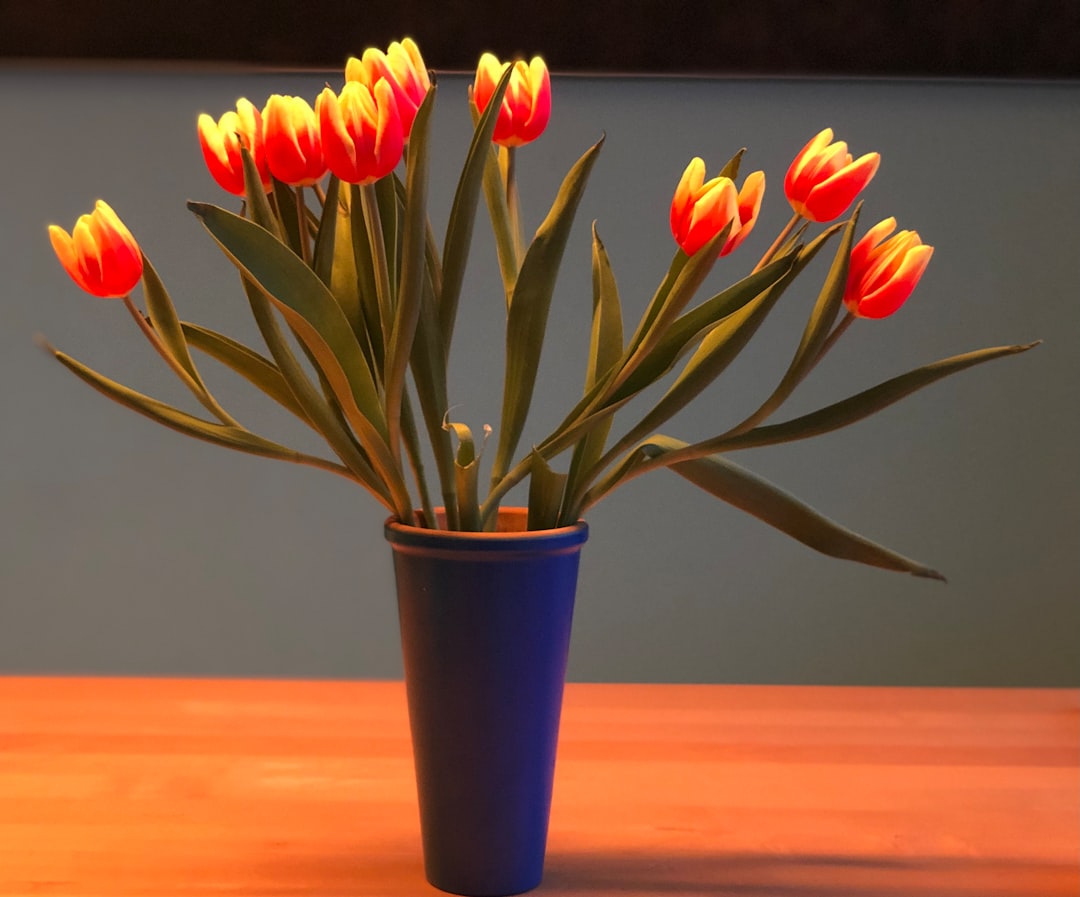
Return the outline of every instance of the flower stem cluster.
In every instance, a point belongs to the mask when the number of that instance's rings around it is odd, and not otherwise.
[[[795,155],[783,183],[794,215],[753,266],[739,262],[760,219],[767,180],[761,170],[740,179],[741,150],[709,180],[704,159],[693,157],[675,188],[669,215],[675,255],[633,331],[624,334],[622,303],[607,250],[593,226],[592,325],[582,396],[546,437],[521,450],[558,271],[602,139],[572,165],[534,236],[527,240],[521,224],[517,153],[542,135],[551,117],[551,80],[543,60],[501,62],[490,53],[481,57],[469,95],[474,134],[462,165],[444,239],[439,244],[426,214],[436,87],[413,40],[348,60],[342,89],[325,88],[312,105],[303,98],[274,94],[261,110],[244,98],[218,119],[201,115],[196,129],[208,171],[225,191],[245,198],[238,213],[206,202],[188,205],[232,264],[265,344],[265,352],[179,318],[168,292],[127,228],[103,200],[68,233],[55,225],[48,231],[59,261],[81,289],[100,297],[122,297],[141,332],[214,419],[201,418],[120,385],[58,350],[55,356],[83,380],[122,404],[170,428],[227,448],[329,470],[362,486],[400,521],[438,525],[424,458],[431,457],[448,528],[472,530],[493,527],[500,502],[515,485],[529,479],[529,529],[565,526],[615,489],[642,474],[663,466],[825,553],[930,577],[934,571],[845,530],[727,458],[738,449],[803,439],[856,422],[946,375],[1030,346],[990,348],[927,365],[819,410],[778,424],[767,422],[857,318],[880,318],[898,311],[922,277],[933,250],[888,217],[855,241],[859,209],[839,222],[878,170],[877,152],[854,160],[826,128]],[[483,447],[464,423],[452,421],[447,366],[480,198],[488,209],[502,278],[506,319],[503,402],[486,496],[479,489]],[[836,248],[786,370],[752,413],[708,439],[689,444],[658,432],[724,372],[786,292],[831,241]],[[255,434],[220,406],[200,376],[192,350],[225,364],[319,434],[333,457],[311,456]],[[645,389],[667,382],[656,404],[615,432],[615,416]],[[720,260],[744,270],[709,299],[695,299]],[[141,279],[147,310],[140,312],[129,294]]]

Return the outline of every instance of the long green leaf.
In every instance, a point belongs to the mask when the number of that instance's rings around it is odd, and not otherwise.
[[[592,283],[593,289],[593,314],[588,361],[585,379],[585,395],[589,394],[609,371],[618,363],[623,351],[623,330],[621,306],[617,285],[608,255],[593,223]],[[600,458],[613,421],[613,415],[608,417],[577,442],[566,478],[565,489],[570,492],[583,471],[591,468]]]
[[[309,267],[264,229],[219,207],[191,202],[189,206],[232,261],[265,292],[301,336],[337,390],[347,388],[357,408],[385,440],[387,430],[373,378],[347,320],[332,295]]]
[[[440,325],[447,354],[451,343],[465,270],[467,265],[485,165],[491,154],[492,137],[502,103],[503,95],[513,73],[513,66],[507,66],[484,112],[478,119],[457,186],[448,221],[443,250],[442,283],[438,299]]]
[[[405,381],[422,305],[422,291],[425,277],[428,174],[430,122],[437,89],[432,85],[417,112],[411,131],[407,169],[406,201],[403,227],[401,265],[397,302],[387,350],[386,371],[384,376],[386,409],[390,447],[396,457],[399,451],[401,404],[405,389]]]
[[[909,395],[943,378],[988,361],[1024,352],[1037,346],[1039,341],[1027,344],[987,348],[940,360],[891,379],[851,397],[813,412],[779,424],[758,427],[740,435],[708,441],[700,445],[710,447],[712,451],[730,451],[799,440],[821,435],[855,423],[899,401]]]
[[[351,479],[356,479],[348,469],[327,460],[308,455],[267,440],[239,427],[208,422],[138,392],[109,379],[64,353],[49,347],[49,351],[67,368],[97,391],[120,404],[164,426],[191,437],[246,453],[320,468]]]
[[[391,455],[387,442],[387,427],[370,369],[341,309],[323,283],[298,257],[261,227],[215,206],[189,202],[189,207],[198,217],[226,254],[248,278],[260,288],[281,312],[316,360],[375,469],[394,497],[395,511],[404,521],[412,519],[412,506],[400,467]]]
[[[716,497],[750,514],[808,546],[826,555],[921,577],[945,580],[940,573],[918,562],[902,556],[843,527],[771,483],[722,457],[714,455],[672,465],[673,471]],[[658,435],[640,449],[643,454],[652,456],[680,450],[688,445],[684,442]]]
[[[505,474],[522,433],[533,393],[555,281],[577,208],[584,191],[589,174],[603,144],[603,139],[587,151],[574,165],[566,177],[546,218],[538,230],[527,252],[515,285],[507,323],[506,364],[499,438],[492,478],[494,483]]]
[[[279,369],[267,358],[227,336],[193,323],[181,322],[185,338],[191,346],[219,361],[241,376],[273,400],[310,426],[311,420],[296,399]]]
[[[271,302],[260,288],[248,278],[242,276],[242,283],[254,319],[281,373],[299,405],[334,452],[363,484],[384,503],[390,502],[388,487],[373,469],[366,455],[340,417],[338,405],[329,401],[313,384],[295,356],[274,314]],[[325,379],[320,372],[320,381]]]

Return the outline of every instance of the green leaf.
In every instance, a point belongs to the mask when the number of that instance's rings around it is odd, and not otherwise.
[[[390,502],[388,487],[372,467],[366,455],[340,416],[340,406],[331,403],[312,383],[294,355],[276,319],[271,302],[260,288],[248,278],[242,276],[242,283],[255,321],[281,373],[299,405],[331,448],[353,473],[358,481],[363,484],[384,503]],[[326,382],[324,375],[319,372],[320,381]]]
[[[1024,352],[1036,346],[1039,342],[1027,344],[988,348],[940,360],[886,381],[872,388],[822,409],[779,424],[758,427],[740,435],[706,442],[715,451],[730,451],[799,440],[821,435],[855,423],[897,402],[909,395],[941,379],[984,362]]]
[[[286,243],[298,257],[302,257],[303,253],[298,217],[300,213],[297,201],[298,192],[301,188],[294,189],[288,185],[274,178],[273,183],[273,192],[283,236]]]
[[[826,555],[921,577],[945,580],[940,573],[920,563],[900,555],[841,526],[768,481],[717,455],[674,464],[672,470],[689,481],[722,500],[750,514],[808,546]],[[686,443],[658,435],[639,450],[644,454],[653,457],[688,447]]]
[[[532,456],[532,466],[529,492],[527,530],[544,530],[560,526],[559,517],[568,475],[553,471],[539,453],[533,451]]]
[[[655,347],[612,398],[616,401],[641,391],[667,374],[679,359],[697,342],[703,339],[715,325],[734,314],[779,281],[792,267],[795,256],[789,255],[776,260],[677,318],[660,338]]]
[[[397,456],[400,433],[401,404],[405,389],[405,381],[421,311],[423,286],[425,277],[427,202],[430,122],[437,89],[432,85],[418,110],[412,126],[407,167],[406,199],[403,231],[400,285],[387,353],[385,383],[386,407],[391,451]]]
[[[458,440],[458,448],[455,459],[456,489],[459,527],[462,531],[477,532],[482,527],[479,514],[478,487],[479,462],[482,451],[477,451],[470,428],[466,424],[451,422],[447,417],[443,425],[444,430],[453,433]],[[485,442],[492,429],[485,425]]]
[[[722,169],[719,174],[720,177],[726,177],[733,181],[737,179],[739,173],[741,161],[747,150],[745,147],[740,149]]]
[[[832,265],[807,322],[798,348],[787,370],[775,390],[756,412],[739,427],[744,430],[765,419],[786,400],[819,360],[821,350],[827,339],[841,307],[846,286],[850,253],[853,245],[855,228],[861,207],[860,203],[845,226]]]
[[[588,362],[585,379],[585,395],[589,395],[606,374],[614,368],[623,353],[623,331],[620,300],[614,274],[605,248],[593,224],[592,284],[593,288],[593,315]],[[583,471],[589,470],[600,458],[613,421],[613,415],[608,417],[580,439],[576,444],[567,476],[567,492],[577,482]]]
[[[267,194],[263,189],[261,179],[255,163],[248,148],[241,146],[241,155],[245,178],[245,196],[248,213],[252,220],[276,236],[280,236],[279,223],[271,207]]]
[[[392,173],[372,185],[376,196],[382,235],[383,246],[385,250],[391,295],[396,295],[398,291],[398,273],[400,260],[396,255],[401,242],[399,231],[397,181],[396,175]],[[433,88],[428,94],[425,102],[431,101],[434,92]],[[413,150],[413,143],[411,139],[408,152],[411,157]]]
[[[188,205],[233,262],[277,307],[316,360],[376,471],[394,495],[395,511],[404,521],[412,519],[412,505],[401,472],[387,445],[387,427],[370,369],[343,312],[325,286],[309,267],[265,230],[243,218],[211,205],[190,202]]]
[[[492,138],[506,87],[513,73],[513,66],[508,66],[496,87],[486,109],[477,122],[463,168],[457,186],[447,225],[443,253],[442,285],[438,300],[440,325],[447,354],[451,343],[464,275],[468,260],[480,191],[483,182],[485,165],[491,154]]]
[[[507,322],[506,367],[499,438],[492,478],[494,483],[507,471],[524,427],[532,397],[554,286],[572,224],[590,172],[602,145],[603,139],[586,152],[570,170],[545,220],[538,230],[527,252],[515,285]]]
[[[836,230],[831,229],[796,254],[794,262],[771,286],[740,307],[737,311],[724,317],[710,330],[669,389],[657,404],[619,444],[619,451],[653,430],[686,406],[721,375],[747,345],[784,292]],[[785,261],[781,258],[761,270],[760,275]],[[684,319],[695,313],[691,312]]]
[[[239,427],[208,422],[131,389],[107,378],[62,352],[49,347],[49,351],[66,367],[82,380],[107,397],[142,415],[182,434],[214,444],[250,454],[321,468],[355,480],[348,469],[332,462],[302,453],[265,439]],[[381,496],[377,496],[392,510],[391,506]]]
[[[270,360],[246,346],[224,335],[192,323],[182,322],[183,333],[189,344],[230,368],[291,413],[310,426],[311,420],[297,401],[280,371]]]
[[[148,315],[153,327],[169,354],[188,375],[197,387],[205,394],[206,388],[191,358],[175,308],[169,295],[158,274],[148,259],[144,255],[143,260],[144,264],[143,285]]]

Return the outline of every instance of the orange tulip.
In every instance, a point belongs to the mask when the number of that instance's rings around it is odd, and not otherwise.
[[[270,191],[272,184],[264,153],[262,116],[257,108],[246,99],[242,98],[237,103],[236,111],[226,111],[217,122],[208,114],[201,114],[198,119],[197,129],[204,159],[211,174],[217,183],[225,190],[236,195],[243,195],[245,191],[241,147],[247,148],[254,159],[264,191]]]
[[[360,59],[353,57],[348,60],[345,72],[347,82],[359,82],[373,92],[378,80],[386,80],[392,89],[402,123],[404,135],[407,142],[416,113],[430,88],[429,75],[417,45],[411,38],[405,38],[401,43],[392,42],[385,54],[376,48],[368,48]]]
[[[794,159],[785,177],[785,193],[795,212],[810,221],[827,222],[840,217],[874,176],[880,162],[880,156],[877,152],[866,154],[853,162],[845,142],[832,142],[833,130],[826,128],[813,138]]]
[[[98,199],[93,212],[79,217],[70,235],[59,226],[50,225],[48,231],[53,248],[59,260],[69,275],[81,289],[93,295],[104,298],[117,298],[127,296],[141,278],[143,270],[142,254],[134,238],[109,205]]]
[[[263,111],[264,149],[269,170],[278,180],[293,186],[309,186],[319,181],[327,171],[314,110],[303,98],[272,94]]]
[[[764,173],[759,171],[748,176],[741,191],[737,190],[733,181],[726,177],[717,177],[705,183],[706,168],[703,159],[695,157],[686,168],[674,195],[669,216],[674,239],[687,255],[693,255],[731,223],[731,229],[719,255],[725,255],[734,250],[751,231],[756,221],[765,186]]]
[[[519,146],[535,140],[547,126],[551,109],[551,93],[549,73],[543,60],[537,55],[529,64],[520,59],[513,64],[514,70],[504,95],[493,137],[494,142],[505,147]],[[492,54],[484,52],[478,64],[472,94],[475,103],[481,113],[485,110],[508,63],[503,64]]]
[[[316,102],[321,142],[330,170],[343,181],[356,184],[371,183],[391,173],[402,157],[404,143],[403,126],[392,87],[386,80],[378,80],[373,91],[358,81],[347,81],[339,97],[327,86]]]
[[[867,318],[883,318],[897,311],[910,295],[922,276],[933,253],[933,247],[923,244],[917,232],[904,230],[887,239],[896,227],[896,219],[890,217],[871,228],[852,250],[844,299],[847,309],[855,316]]]

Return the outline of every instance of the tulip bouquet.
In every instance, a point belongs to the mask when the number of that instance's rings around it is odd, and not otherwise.
[[[888,217],[859,236],[859,207],[842,221],[880,164],[877,152],[854,159],[826,128],[795,155],[783,183],[793,215],[762,257],[729,286],[702,300],[694,300],[715,264],[737,253],[757,221],[766,186],[760,170],[740,179],[741,150],[710,179],[704,161],[693,158],[675,188],[670,217],[675,257],[628,337],[615,278],[595,226],[592,235],[592,325],[582,396],[546,438],[522,451],[519,446],[534,388],[556,277],[581,197],[603,141],[588,149],[570,169],[535,236],[524,239],[514,156],[544,132],[551,114],[551,80],[542,59],[504,64],[488,53],[481,58],[468,99],[474,126],[442,240],[434,234],[426,211],[436,85],[411,39],[348,61],[342,89],[325,88],[312,105],[302,98],[272,95],[261,110],[243,98],[218,120],[202,114],[197,129],[208,170],[222,189],[243,199],[238,211],[196,201],[187,205],[232,264],[265,344],[265,354],[205,327],[181,321],[162,281],[125,226],[104,201],[77,222],[71,235],[55,225],[49,231],[57,256],[77,284],[92,295],[120,298],[139,330],[210,415],[193,415],[114,382],[56,349],[54,357],[98,391],[167,427],[228,448],[328,470],[363,486],[402,523],[467,531],[492,529],[507,491],[528,480],[528,529],[546,529],[572,523],[616,488],[653,469],[666,468],[825,554],[933,578],[938,573],[845,529],[729,459],[737,450],[803,439],[854,423],[945,376],[1031,346],[987,348],[920,367],[807,415],[767,422],[857,318],[886,318],[907,301],[931,258],[932,248]],[[506,332],[503,401],[485,492],[480,489],[483,442],[452,416],[446,366],[481,198],[489,214],[505,298]],[[787,368],[753,414],[711,438],[691,443],[657,432],[727,369],[811,260],[830,246],[831,261]],[[299,452],[250,431],[217,402],[200,375],[192,350],[216,358],[322,436],[333,458]],[[643,389],[670,380],[655,406],[614,430],[615,418]],[[425,466],[432,458],[444,516],[437,516]],[[130,292],[141,282],[146,312],[137,307]]]

